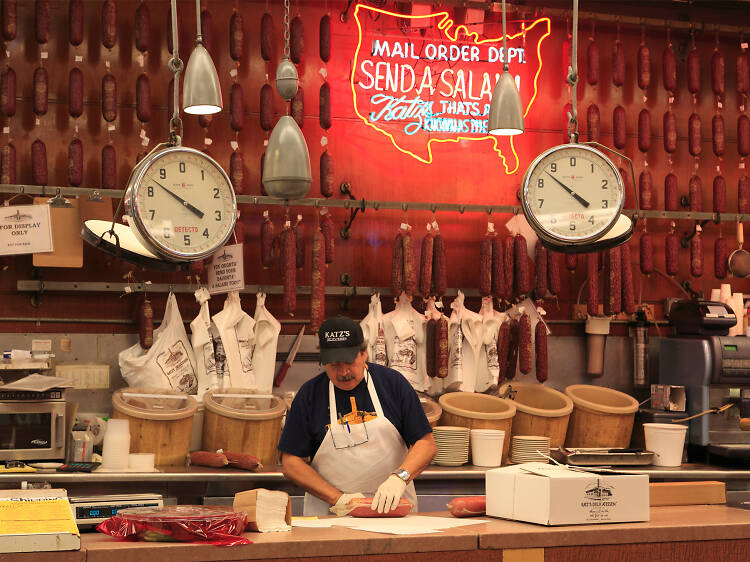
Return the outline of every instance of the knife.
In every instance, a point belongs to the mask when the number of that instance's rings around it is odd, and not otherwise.
[[[274,387],[279,387],[283,381],[287,373],[293,362],[301,344],[305,329],[305,326],[303,325],[290,349],[289,354],[274,378]]]

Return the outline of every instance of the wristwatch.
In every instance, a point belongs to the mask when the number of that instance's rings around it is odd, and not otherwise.
[[[411,476],[408,470],[404,469],[405,468],[401,468],[391,473],[398,477],[402,480],[407,483],[409,482]]]

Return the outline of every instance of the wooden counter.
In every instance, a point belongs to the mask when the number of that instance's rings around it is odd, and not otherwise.
[[[319,529],[295,528],[289,533],[247,533],[253,544],[234,547],[220,547],[198,544],[131,542],[119,541],[98,533],[83,533],[82,550],[77,553],[48,553],[0,555],[0,562],[144,562],[176,561],[185,562],[300,558],[321,559],[344,556],[368,557],[374,560],[411,562],[418,561],[433,562],[439,557],[448,557],[452,560],[498,560],[502,551],[502,559],[535,562],[666,560],[720,560],[724,562],[745,562],[750,551],[750,510],[722,506],[652,507],[650,522],[551,527],[494,519],[488,523],[457,528],[438,533],[419,535],[389,535],[336,527]],[[433,513],[428,515],[447,515],[447,513]]]

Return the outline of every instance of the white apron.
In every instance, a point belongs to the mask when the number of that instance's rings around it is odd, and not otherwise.
[[[311,466],[329,483],[344,493],[356,493],[360,492],[369,497],[374,496],[378,486],[382,483],[400,466],[407,454],[407,447],[399,432],[385,416],[374,385],[368,372],[367,387],[378,418],[363,423],[350,425],[354,438],[345,425],[339,424],[336,418],[336,403],[333,383],[329,380],[329,399],[330,427],[312,461]],[[306,492],[304,500],[304,516],[316,516],[330,515],[330,504]],[[413,482],[409,482],[403,496],[411,502],[413,511],[417,511],[417,498]],[[335,442],[340,448],[353,439],[358,443],[364,431],[366,425],[367,442],[351,447],[337,449],[334,445],[334,438],[331,433],[336,431]]]

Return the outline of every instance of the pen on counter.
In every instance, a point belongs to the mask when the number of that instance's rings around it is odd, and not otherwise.
[[[350,426],[348,421],[346,421],[346,424],[348,432],[351,433],[351,431]]]

